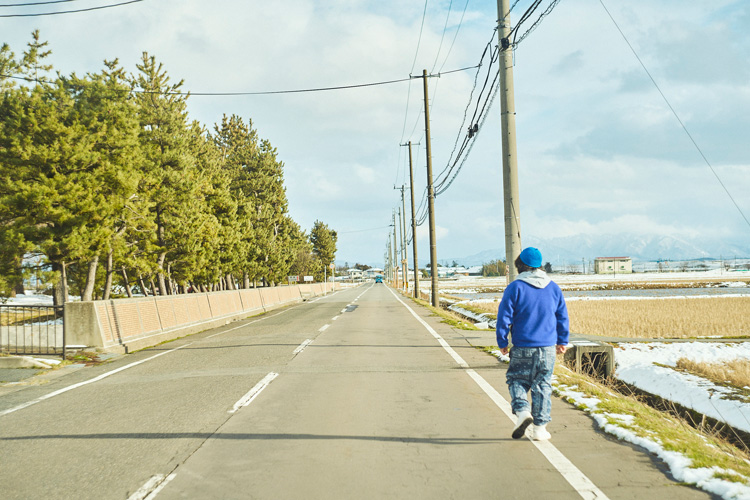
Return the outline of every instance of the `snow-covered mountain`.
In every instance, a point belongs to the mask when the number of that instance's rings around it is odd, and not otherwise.
[[[581,235],[546,239],[530,236],[523,238],[523,246],[535,246],[541,250],[545,261],[556,263],[580,262],[583,258],[589,261],[597,257],[606,257],[619,256],[630,257],[635,261],[652,261],[661,260],[681,261],[685,260],[731,258],[750,258],[750,241],[743,243],[696,239],[680,239],[669,236],[640,236],[629,234],[614,234],[612,235]],[[482,251],[476,254],[460,258],[438,259],[442,263],[450,263],[455,261],[465,266],[479,265],[497,259],[504,259],[505,253],[503,248]]]

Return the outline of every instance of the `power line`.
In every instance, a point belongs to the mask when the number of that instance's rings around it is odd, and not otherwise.
[[[6,4],[0,5],[0,8],[9,7],[24,7],[42,5],[62,3],[68,3],[66,2],[77,1],[75,0],[49,0],[51,1],[35,2],[31,3],[13,4]]]
[[[440,72],[446,63],[454,45],[463,22],[464,17],[468,6],[469,0],[466,0],[466,2],[458,25],[452,41],[445,58],[439,70]]]
[[[600,0],[600,3],[609,17],[644,70],[655,87],[690,140],[725,192],[749,227],[750,227],[750,222],[742,210],[701,149],[663,92],[633,47],[624,33],[619,26],[602,0]]]
[[[453,0],[451,0],[449,4],[447,15],[440,41],[433,66],[429,72],[434,72],[440,53],[447,28],[450,16]]]
[[[141,2],[145,0],[132,0],[124,2],[96,7],[92,7],[81,9],[64,11],[40,13],[28,14],[6,14],[0,15],[0,18],[34,17],[48,16],[66,14],[87,12],[92,11],[105,9]]]
[[[496,29],[494,29],[491,38],[486,44],[475,74],[473,86],[464,113],[457,137],[447,163],[441,172],[436,176],[435,189],[436,196],[447,189],[443,187],[464,153],[467,152],[467,147],[472,141],[478,131],[480,119],[485,111],[488,101],[493,94],[492,90],[499,75],[499,71],[495,71],[495,76],[485,99],[484,105],[480,109],[480,105],[490,77],[494,63],[499,55],[497,47],[491,48],[495,35]],[[486,74],[482,88],[477,98],[475,109],[470,122],[476,125],[470,125],[467,133],[465,128],[469,109],[474,99],[474,93],[477,87],[479,76],[486,57],[490,53]],[[464,139],[459,149],[457,144],[464,133]],[[455,152],[458,147],[458,153]]]
[[[428,0],[425,0],[425,4],[424,6],[418,41],[412,66],[410,72],[410,78],[413,73],[416,62],[418,53],[421,42],[422,33],[427,10]],[[401,139],[399,142],[400,143],[404,142],[404,137],[408,116],[410,97],[411,84],[409,84],[407,91],[407,96],[405,113]]]
[[[316,92],[351,89],[393,84],[422,78],[421,76],[415,77],[411,77],[383,81],[358,84],[301,89],[261,91],[221,92],[162,92],[138,90],[135,89],[129,92],[147,94],[180,95],[199,96],[238,96],[261,95],[269,95],[303,93]],[[54,83],[49,80],[40,80],[33,78],[2,74],[0,78],[8,78],[32,82],[47,83]],[[475,68],[473,67],[467,67],[443,73],[448,74]],[[429,78],[441,77],[441,73],[437,75],[428,75]]]

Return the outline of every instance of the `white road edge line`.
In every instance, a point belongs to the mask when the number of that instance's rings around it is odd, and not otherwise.
[[[301,353],[309,344],[313,342],[313,340],[311,339],[307,339],[298,346],[293,352],[294,355]]]
[[[260,393],[264,389],[280,374],[274,372],[270,372],[247,393],[234,404],[233,409],[228,411],[228,413],[235,413],[241,408],[249,405]]]
[[[338,315],[334,317],[333,316],[332,321],[336,321],[340,316]]]
[[[167,354],[189,346],[193,344],[192,342],[182,346],[163,352],[142,360],[134,362],[103,374],[91,379],[75,384],[69,386],[39,397],[15,407],[0,412],[0,417],[33,405],[69,391],[101,380],[115,374]]]
[[[579,494],[584,499],[605,500],[609,498],[601,490],[549,441],[531,441],[550,463]],[[468,365],[449,344],[412,309],[396,295],[393,291],[389,289],[394,296],[438,341],[448,353],[462,368],[466,368],[466,372],[502,411],[513,421],[513,416],[510,403],[506,400],[480,375],[472,369]]]
[[[327,324],[323,326],[319,329],[319,333],[320,331],[321,333],[327,329],[331,325]]]

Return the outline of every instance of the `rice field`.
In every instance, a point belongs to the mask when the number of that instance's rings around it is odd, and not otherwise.
[[[709,298],[678,298],[666,300],[633,299],[621,300],[572,300],[567,302],[571,332],[582,334],[610,337],[639,338],[695,338],[718,337],[750,337],[750,297],[711,297]],[[493,314],[497,312],[498,302],[493,303],[475,303],[474,306]]]

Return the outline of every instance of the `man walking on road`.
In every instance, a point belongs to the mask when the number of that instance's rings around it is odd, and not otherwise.
[[[551,412],[551,381],[556,355],[565,352],[569,337],[569,321],[565,301],[559,286],[551,280],[541,268],[542,256],[539,250],[533,247],[528,247],[522,251],[514,263],[519,275],[505,290],[497,314],[496,332],[498,346],[503,354],[509,354],[509,333],[513,343],[506,378],[510,393],[513,412],[517,417],[517,422],[512,434],[513,439],[520,439],[533,421],[531,436],[533,440],[547,440],[552,437],[546,428]],[[531,407],[526,396],[531,391]]]

